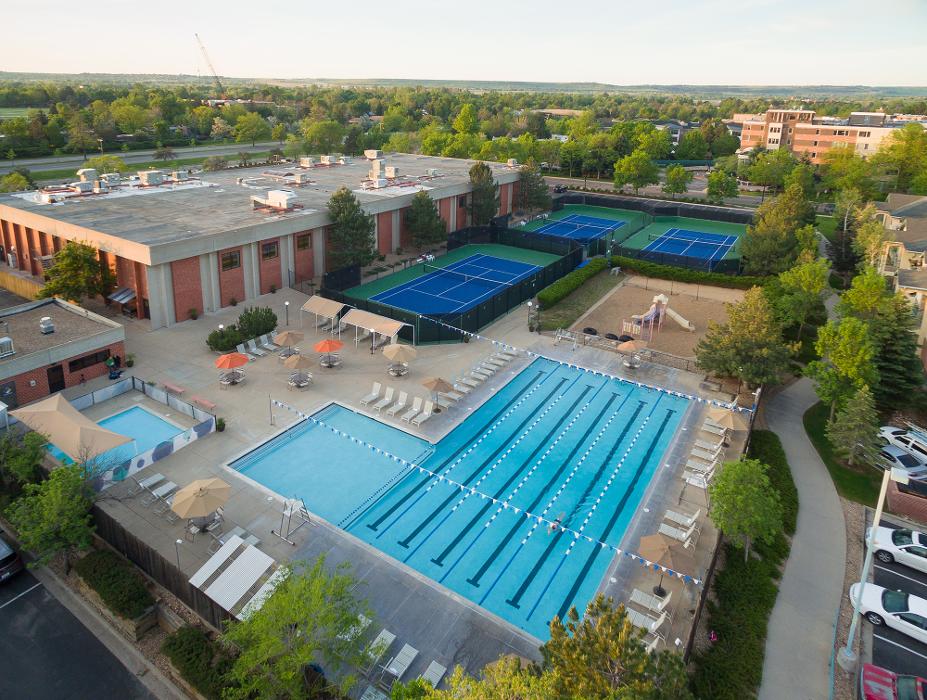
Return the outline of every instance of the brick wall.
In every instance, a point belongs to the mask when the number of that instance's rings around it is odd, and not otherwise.
[[[465,204],[467,198],[465,195],[456,197],[457,214],[456,217],[457,229],[461,229],[467,226],[468,209]]]
[[[55,365],[47,365],[11,378],[16,384],[16,392],[17,400],[20,406],[36,401],[49,395],[47,369]],[[74,357],[60,363],[63,368],[65,387],[69,388],[80,384],[81,374],[87,381],[105,375],[109,372],[107,366],[101,362],[85,368],[72,374],[68,368],[69,361],[93,353],[89,352]],[[100,350],[109,349],[112,356],[118,356],[125,360],[125,354],[124,342],[120,342],[99,348],[91,352]],[[30,380],[35,380],[35,386],[30,386]]]
[[[407,226],[407,215],[409,210],[409,206],[400,210],[400,247],[405,248],[411,247],[412,243],[412,239],[411,234]]]
[[[503,215],[507,214],[509,210],[510,194],[511,184],[504,184],[499,186],[500,202],[498,214]]]
[[[199,315],[203,315],[202,292],[202,285],[200,276],[199,257],[192,257],[171,262],[171,272],[176,321],[180,322],[188,319],[190,309],[195,309]]]
[[[927,499],[911,493],[903,493],[899,491],[895,482],[890,481],[888,487],[886,499],[887,503],[887,509],[893,513],[904,516],[923,524],[927,525]]]
[[[270,293],[271,285],[276,289],[280,289],[282,285],[281,280],[280,252],[279,248],[280,242],[278,238],[271,238],[258,243],[257,250],[260,280],[260,293],[265,294]],[[277,254],[273,257],[268,259],[264,259],[263,252],[263,244],[273,243],[277,242]]]
[[[241,247],[237,247],[220,251],[218,255],[218,269],[221,305],[226,306],[230,305],[230,300],[234,298],[238,302],[242,302],[245,298],[244,274],[243,265],[243,256]],[[238,267],[227,271],[222,271],[222,257],[224,253],[238,251],[240,263]]]
[[[312,279],[314,276],[314,263],[312,243],[312,232],[299,232],[293,236],[293,256],[295,276],[295,282],[300,282]],[[308,234],[309,238],[307,247],[301,250],[299,248],[299,241],[302,236]]]
[[[450,231],[451,218],[450,220],[451,204],[451,198],[444,198],[438,201],[438,208],[441,219],[444,221],[446,231]]]
[[[377,250],[382,254],[388,254],[392,252],[392,211],[388,211],[377,214]]]

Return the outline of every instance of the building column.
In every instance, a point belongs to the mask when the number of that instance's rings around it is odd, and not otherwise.
[[[401,246],[401,237],[400,233],[401,219],[401,210],[397,209],[392,211],[392,250],[394,251]]]
[[[314,276],[318,277],[324,275],[326,264],[325,252],[326,246],[326,228],[313,229],[312,238],[314,271]]]
[[[295,280],[294,248],[295,242],[295,238],[293,234],[290,234],[280,237],[278,246],[281,271],[281,287],[291,287]]]
[[[162,263],[148,268],[148,274],[147,278],[150,320],[152,330],[176,324],[173,290],[172,271],[169,263]]]
[[[458,227],[457,224],[457,213],[458,209],[457,204],[457,196],[454,196],[450,198],[451,200],[451,204],[449,220],[450,224],[450,232],[456,231]]]
[[[199,260],[200,264],[200,275],[202,287],[202,299],[204,312],[215,312],[221,308],[221,302],[219,292],[218,257],[218,253],[212,252],[200,256]]]
[[[245,295],[245,299],[253,299],[257,294],[256,290],[260,290],[257,250],[257,243],[244,244],[241,249],[242,253],[243,276]]]

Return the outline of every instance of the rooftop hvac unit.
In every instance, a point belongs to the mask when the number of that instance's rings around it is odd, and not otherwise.
[[[426,175],[430,177],[434,177],[438,176],[438,170],[434,168],[428,168],[430,169],[426,169]]]
[[[309,168],[313,167],[315,163],[314,158],[306,156],[299,158],[299,166],[305,168]]]
[[[63,195],[56,193],[44,192],[40,192],[38,196],[40,202],[47,204],[52,204],[61,201],[65,197]]]
[[[518,167],[518,163],[517,159],[513,158],[507,159],[507,163],[508,167]]]
[[[370,160],[374,160],[383,158],[383,151],[376,149],[369,149],[364,151],[364,157]]]
[[[142,185],[148,186],[159,185],[163,183],[164,179],[164,175],[162,171],[158,170],[148,170],[146,171],[138,171],[138,176]]]
[[[120,184],[121,180],[121,174],[113,172],[115,173],[105,173],[100,176],[102,180],[106,182],[110,187]]]
[[[287,210],[292,209],[296,198],[296,194],[289,190],[270,190],[263,196],[255,195],[251,197],[252,208],[264,207],[268,207],[281,210]]]
[[[55,332],[55,327],[51,317],[45,316],[40,319],[39,324],[39,329],[41,333],[47,335]]]
[[[188,179],[187,172],[188,171],[182,170],[178,171],[172,171],[171,176],[173,180],[178,182],[180,181],[184,181]]]
[[[72,189],[78,192],[83,193],[87,193],[92,192],[93,188],[93,181],[80,181],[78,182],[74,182],[69,185]]]
[[[12,338],[8,337],[2,337],[0,340],[0,358],[10,356],[15,354]]]
[[[331,165],[337,163],[337,157],[332,155],[320,155],[320,163],[324,165]]]
[[[81,181],[91,182],[96,179],[97,179],[98,175],[97,170],[93,168],[85,168],[77,170],[77,174]]]
[[[383,188],[388,185],[388,181],[384,178],[371,178],[371,184],[373,188]]]
[[[394,178],[399,177],[400,172],[398,167],[394,166],[385,166],[385,176],[388,178]]]
[[[296,172],[293,176],[295,184],[309,184],[311,181],[310,174],[302,172]]]
[[[99,180],[93,180],[93,192],[96,194],[100,194],[109,192],[109,188],[108,183],[104,180]]]

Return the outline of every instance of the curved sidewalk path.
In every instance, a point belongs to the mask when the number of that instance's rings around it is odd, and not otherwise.
[[[835,488],[827,470],[805,433],[802,421],[803,413],[818,400],[810,379],[802,378],[772,397],[764,409],[767,427],[779,435],[786,453],[799,496],[797,527],[774,609],[770,618],[766,644],[764,670],[758,700],[828,700],[831,696],[831,659],[837,610],[843,590],[846,544],[844,514]]]

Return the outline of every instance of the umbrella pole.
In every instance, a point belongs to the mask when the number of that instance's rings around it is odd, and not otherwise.
[[[275,425],[275,419],[273,409],[273,402],[270,394],[268,394],[268,405],[269,409],[270,425]]]
[[[662,598],[666,596],[667,592],[662,586],[662,582],[664,577],[664,573],[661,569],[661,574],[659,584],[653,588],[653,593],[658,597]]]

